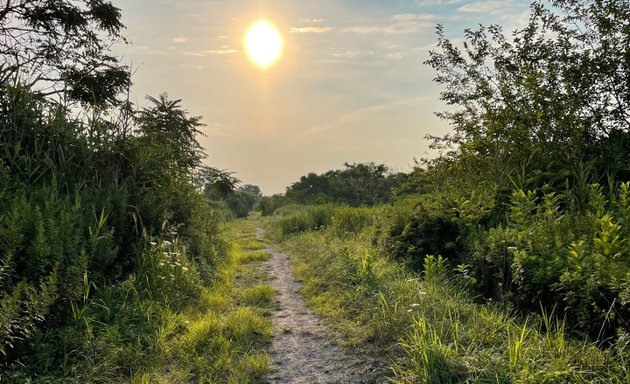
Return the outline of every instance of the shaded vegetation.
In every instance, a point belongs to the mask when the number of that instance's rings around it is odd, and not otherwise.
[[[288,187],[285,196],[292,201],[305,204],[330,203],[347,204],[352,206],[371,205],[387,202],[391,200],[390,189],[403,181],[406,176],[402,173],[394,174],[383,164],[365,163],[352,164],[346,163],[343,170],[332,170],[320,175],[313,173],[304,176],[297,182]]]

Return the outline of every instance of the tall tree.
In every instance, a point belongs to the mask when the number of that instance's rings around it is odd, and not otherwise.
[[[459,46],[446,38],[443,27],[437,26],[438,49],[432,52],[426,63],[439,72],[436,81],[446,87],[440,97],[448,104],[456,108],[438,115],[450,122],[455,131],[448,136],[435,138],[438,147],[451,148],[458,157],[470,155],[510,167],[533,163],[537,166],[562,163],[567,164],[592,156],[605,157],[609,146],[620,140],[627,140],[630,129],[630,0],[553,0],[546,5],[539,1],[533,2],[528,25],[507,37],[499,26],[480,27],[476,30],[466,29],[463,46]],[[617,172],[627,168],[627,156],[615,164],[603,160],[599,163]]]
[[[122,40],[121,31],[124,27],[122,23],[120,10],[105,0],[6,0],[0,7],[0,33],[3,37],[0,41],[0,82],[25,82],[36,87],[43,95],[62,94],[71,99],[94,105],[103,105],[116,103],[116,95],[130,85],[130,74],[128,68],[120,63],[118,59],[110,54],[110,48],[114,43]]]

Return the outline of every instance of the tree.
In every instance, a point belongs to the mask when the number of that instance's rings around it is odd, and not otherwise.
[[[344,163],[345,168],[340,170],[331,170],[321,175],[312,173],[302,176],[300,180],[287,188],[286,197],[302,203],[317,204],[333,202],[347,204],[354,206],[371,205],[390,201],[390,189],[403,181],[403,176],[399,174],[391,174],[387,165],[371,163]]]
[[[202,189],[205,196],[211,200],[217,200],[224,199],[234,192],[240,183],[241,181],[233,175],[233,172],[226,170],[220,170],[216,168],[207,166],[202,166],[197,170],[196,177],[197,186]]]
[[[110,55],[109,50],[113,43],[124,40],[120,33],[124,26],[121,22],[121,11],[105,0],[6,0],[0,8],[0,33],[3,37],[0,41],[0,55],[2,59],[0,66],[0,83],[15,82],[26,82],[32,85],[37,84],[42,95],[64,94],[71,99],[94,105],[116,104],[116,96],[130,85],[130,74],[127,67],[120,64],[119,59]]]
[[[157,155],[161,160],[161,167],[174,170],[183,175],[189,176],[201,164],[201,160],[205,157],[203,150],[196,137],[203,134],[199,129],[202,125],[200,117],[191,117],[186,110],[182,109],[180,105],[181,100],[169,100],[167,94],[163,93],[157,99],[150,96],[146,97],[153,105],[140,111],[137,118],[138,132],[145,143],[150,146],[155,146],[157,150]]]
[[[331,202],[331,193],[330,180],[334,171],[330,171],[324,175],[319,175],[313,172],[301,177],[299,181],[287,188],[286,197],[299,202],[315,204]]]
[[[529,22],[525,29],[513,31],[511,38],[505,36],[500,26],[481,27],[476,30],[466,29],[463,46],[459,47],[446,38],[443,27],[437,26],[438,50],[432,52],[426,63],[439,73],[434,81],[445,86],[440,98],[456,110],[437,114],[453,126],[453,133],[443,137],[434,137],[434,145],[443,150],[450,150],[450,156],[460,158],[474,157],[500,172],[523,166],[537,169],[550,166],[565,167],[587,158],[600,158],[599,164],[613,172],[628,170],[627,153],[615,162],[602,160],[620,139],[626,143],[630,127],[630,3],[626,0],[553,0],[550,7],[537,0],[532,4]]]
[[[249,193],[253,195],[253,196],[257,198],[262,197],[262,193],[259,186],[256,185],[246,184],[242,186],[239,189]]]

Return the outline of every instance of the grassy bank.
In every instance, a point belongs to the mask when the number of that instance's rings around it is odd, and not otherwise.
[[[207,282],[200,281],[196,264],[190,259],[185,246],[176,239],[168,240],[153,238],[147,240],[139,259],[138,271],[120,283],[102,287],[91,281],[88,274],[84,275],[84,295],[78,304],[72,302],[68,310],[71,315],[66,324],[42,330],[32,329],[26,343],[19,344],[21,353],[16,363],[5,367],[0,380],[9,383],[48,383],[52,382],[91,383],[129,382],[134,383],[258,383],[268,370],[267,348],[271,334],[271,325],[265,314],[271,304],[273,292],[255,268],[254,263],[263,259],[262,244],[256,241],[252,230],[242,221],[229,222],[221,231],[226,242],[231,244],[217,261],[212,278]]]
[[[297,274],[304,282],[303,290],[313,308],[346,335],[348,341],[359,345],[367,343],[376,345],[391,356],[395,383],[428,382],[433,383],[488,382],[611,382],[624,383],[629,381],[627,340],[620,339],[614,347],[603,350],[588,342],[575,339],[566,335],[564,322],[553,313],[541,311],[522,318],[494,303],[477,304],[466,288],[472,282],[464,267],[450,267],[443,258],[428,256],[424,259],[423,274],[415,272],[403,263],[392,259],[376,246],[375,233],[388,208],[359,209],[325,206],[298,211],[268,220],[269,233],[274,235],[293,257]]]

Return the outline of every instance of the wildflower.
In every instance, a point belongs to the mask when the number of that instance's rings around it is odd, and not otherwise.
[[[158,244],[156,242],[152,241],[150,241],[149,244],[153,246],[156,246]]]

